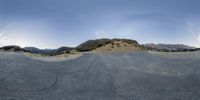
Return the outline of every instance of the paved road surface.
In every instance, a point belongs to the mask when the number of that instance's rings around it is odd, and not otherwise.
[[[31,59],[20,53],[12,53],[0,52],[0,100],[200,100],[200,54],[198,53],[178,56],[173,54],[167,55],[163,55],[146,52],[118,53],[106,54],[85,54],[81,57],[73,60],[60,62],[44,62]]]

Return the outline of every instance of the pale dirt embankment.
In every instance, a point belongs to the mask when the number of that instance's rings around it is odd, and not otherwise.
[[[77,53],[67,54],[63,54],[54,56],[50,56],[38,54],[26,53],[24,53],[24,55],[32,59],[41,61],[50,62],[54,62],[65,61],[75,59],[83,55],[81,54],[83,53]]]

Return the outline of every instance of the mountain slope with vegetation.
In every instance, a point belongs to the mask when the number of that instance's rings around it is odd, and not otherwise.
[[[20,46],[14,45],[10,45],[8,46],[0,47],[0,50],[3,51],[24,51]]]
[[[51,56],[63,54],[69,54],[73,52],[104,52],[102,53],[111,52],[123,52],[132,51],[145,50],[149,50],[161,52],[177,52],[196,51],[200,51],[200,48],[197,48],[185,45],[179,44],[146,44],[142,45],[137,42],[137,41],[129,39],[111,39],[103,38],[101,39],[89,40],[83,43],[76,47],[68,47],[64,46],[57,49],[39,49],[35,47],[29,47],[21,48],[20,46],[12,45],[8,46],[0,47],[0,51],[19,51],[32,53]]]
[[[61,47],[57,49],[40,49],[33,47],[26,47],[22,49],[24,49],[24,50],[31,53],[40,54],[48,55],[52,56],[66,53],[70,53],[73,48],[69,47]]]
[[[148,50],[162,51],[169,52],[180,52],[183,51],[181,52],[188,51],[196,51],[199,49],[191,46],[190,46],[182,44],[154,44],[150,43],[152,44],[144,44],[145,48]]]
[[[130,47],[135,47],[131,49],[134,50],[136,49],[134,48],[140,48],[142,47],[137,41],[128,39],[108,39],[102,38],[104,39],[89,40],[79,45],[76,49],[79,51],[93,51],[98,50],[96,51],[101,51],[101,50],[106,52],[107,51],[125,51],[123,50],[127,49],[131,50]]]
[[[77,47],[76,48],[77,50],[82,52],[83,51],[91,51],[97,48],[105,45],[109,43],[111,43],[112,40],[110,39],[103,38],[103,39],[89,40],[81,44]]]
[[[101,52],[105,53],[110,52],[120,52],[135,51],[142,50],[142,48],[143,50],[142,45],[140,45],[137,41],[133,40],[123,39],[112,39],[111,42],[100,47],[93,50],[91,51],[94,52],[101,53]]]

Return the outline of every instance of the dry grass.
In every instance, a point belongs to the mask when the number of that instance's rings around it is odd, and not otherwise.
[[[129,44],[125,42],[121,41],[115,41],[113,42],[108,44],[104,46],[98,48],[92,51],[92,52],[97,53],[102,53],[117,52],[121,52],[136,51],[141,50],[141,48],[136,46],[137,45],[131,44]]]

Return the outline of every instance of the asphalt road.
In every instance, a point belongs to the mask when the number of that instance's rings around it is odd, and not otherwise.
[[[14,53],[0,52],[0,100],[200,100],[200,53],[194,53],[183,55],[169,54],[163,55],[146,52],[119,53],[105,54],[88,54],[90,53],[83,54],[83,56],[73,60],[58,62],[44,62],[31,59],[25,56],[21,53]]]

